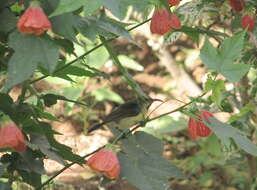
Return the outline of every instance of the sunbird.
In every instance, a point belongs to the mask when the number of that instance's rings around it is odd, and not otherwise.
[[[117,127],[122,130],[127,129],[131,127],[139,122],[144,120],[148,110],[151,104],[155,101],[161,101],[163,100],[147,98],[149,99],[139,100],[132,100],[128,101],[123,104],[120,105],[104,118],[103,122],[96,125],[90,128],[89,127],[88,133],[89,133],[101,127],[106,124],[110,126]]]

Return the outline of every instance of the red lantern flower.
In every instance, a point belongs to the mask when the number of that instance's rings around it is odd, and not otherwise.
[[[175,6],[179,4],[180,2],[180,0],[168,0],[168,4],[171,6]]]
[[[181,28],[181,24],[179,19],[175,14],[171,14],[166,8],[158,8],[160,9],[156,9],[154,13],[150,24],[150,28],[151,32],[157,34],[162,35],[168,32],[173,28],[175,29],[179,29]]]
[[[116,154],[110,149],[102,149],[94,154],[88,159],[87,164],[91,169],[97,172],[101,173],[107,177],[107,178],[112,179],[118,178],[120,173],[120,166],[118,158]]]
[[[245,4],[244,0],[228,0],[229,5],[237,12],[239,12],[243,10],[245,6]]]
[[[255,23],[255,19],[254,15],[244,15],[242,18],[241,25],[242,23],[242,28],[246,29],[246,27],[248,31],[253,31]]]
[[[44,12],[38,5],[37,3],[33,2],[31,5],[24,13],[20,18],[18,21],[17,26],[18,30],[23,33],[30,34],[40,35],[44,33],[47,30],[53,29],[52,28],[51,24]]]
[[[190,137],[195,141],[197,136],[202,137],[206,137],[208,136],[213,132],[202,122],[203,120],[208,121],[209,116],[210,117],[213,117],[213,114],[209,113],[208,111],[202,110],[201,112],[200,110],[200,115],[198,115],[198,120],[196,120],[192,118],[190,118],[188,123],[189,133]]]
[[[2,148],[11,147],[17,151],[18,152],[23,152],[26,150],[26,146],[24,142],[25,141],[24,136],[18,127],[14,124],[8,124],[0,128],[0,135],[1,139],[0,140],[0,149]]]

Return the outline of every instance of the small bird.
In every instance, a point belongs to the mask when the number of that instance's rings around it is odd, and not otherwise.
[[[106,124],[110,125],[111,126],[117,127],[120,129],[127,129],[141,121],[144,120],[146,114],[148,110],[148,109],[153,102],[154,101],[161,101],[163,100],[155,99],[150,99],[150,98],[146,100],[132,100],[125,102],[127,103],[122,104],[115,109],[110,114],[106,116],[102,123],[100,123],[92,127],[88,130],[88,134],[89,133],[101,127]]]

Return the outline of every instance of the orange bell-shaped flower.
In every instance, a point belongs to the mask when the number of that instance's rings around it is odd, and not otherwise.
[[[37,2],[32,2],[30,6],[19,19],[17,25],[18,30],[23,33],[30,34],[40,35],[44,33],[47,29],[48,30],[52,29],[52,26],[50,22],[44,12],[39,6]]]
[[[153,34],[156,34],[163,35],[168,32],[172,30],[172,28],[176,29],[180,29],[181,28],[181,24],[179,19],[175,14],[171,14],[166,8],[161,7],[161,8],[156,9],[153,15],[150,25],[150,29]]]
[[[117,156],[115,152],[114,152],[110,149],[101,149],[101,150],[97,152],[90,157],[87,162],[87,165],[93,170],[97,172],[101,173],[107,177],[107,178],[112,179],[118,178],[120,173],[120,164]]]
[[[255,23],[255,16],[253,15],[247,14],[243,16],[241,21],[242,27],[242,28],[246,29],[246,27],[248,32],[253,31]]]
[[[25,141],[23,133],[20,130],[15,124],[8,124],[0,128],[0,138],[1,136],[0,143],[0,149],[3,148],[10,147],[14,149],[18,152],[23,152],[26,150],[26,146],[24,141]]]
[[[233,8],[231,9],[233,9],[237,12],[239,12],[243,10],[245,6],[245,4],[244,0],[228,0],[229,5]]]
[[[201,110],[203,111],[200,111],[200,115],[196,116],[198,117],[198,120],[196,120],[192,118],[190,118],[188,124],[189,136],[195,141],[197,136],[202,137],[207,137],[213,132],[202,122],[203,120],[208,121],[209,116],[210,117],[213,117],[213,114],[205,110]]]

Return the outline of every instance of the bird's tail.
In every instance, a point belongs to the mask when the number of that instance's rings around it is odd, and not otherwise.
[[[88,129],[88,133],[90,133],[95,130],[99,129],[101,127],[106,123],[104,122],[97,124],[92,127]]]

